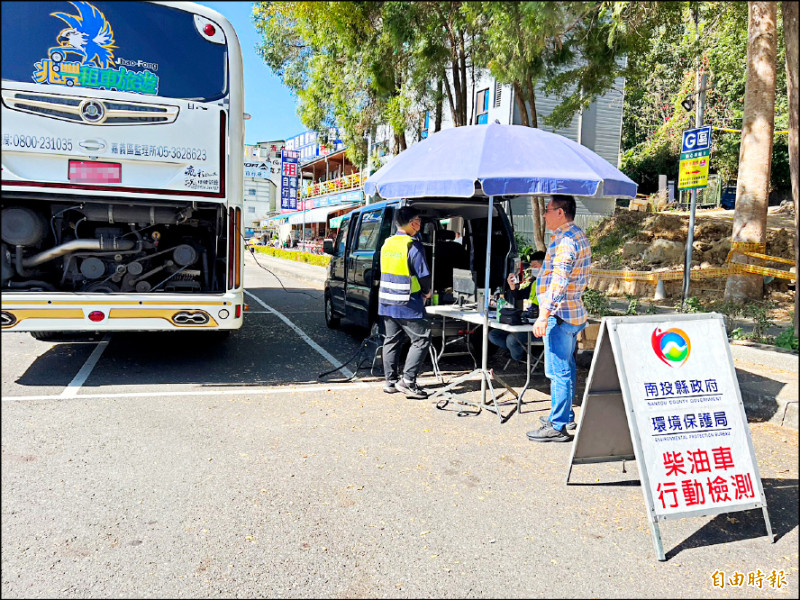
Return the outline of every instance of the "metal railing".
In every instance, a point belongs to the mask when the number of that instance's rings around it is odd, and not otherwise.
[[[353,174],[331,180],[310,184],[300,189],[300,198],[306,199],[324,195],[329,193],[361,188],[367,176],[360,173],[353,173]]]

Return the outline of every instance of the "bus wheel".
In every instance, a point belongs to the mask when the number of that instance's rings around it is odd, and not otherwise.
[[[58,341],[64,337],[60,332],[40,331],[32,331],[29,332],[34,339],[41,341]]]
[[[329,293],[325,293],[324,300],[324,309],[325,321],[328,328],[335,329],[339,327],[341,319],[335,314],[333,310],[331,298]]]

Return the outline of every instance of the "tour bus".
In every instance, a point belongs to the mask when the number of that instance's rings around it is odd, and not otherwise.
[[[244,121],[243,70],[240,45],[232,25],[216,11],[188,2],[2,2],[2,252],[2,331],[26,331],[43,340],[58,332],[191,330],[229,332],[242,326],[243,297],[242,276],[244,239],[242,233]]]

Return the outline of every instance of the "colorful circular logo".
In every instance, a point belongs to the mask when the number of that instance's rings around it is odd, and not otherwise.
[[[691,344],[688,335],[682,330],[675,328],[670,329],[662,333],[660,329],[656,328],[653,333],[651,339],[653,349],[655,353],[665,364],[676,368],[682,366],[688,358],[691,351]]]

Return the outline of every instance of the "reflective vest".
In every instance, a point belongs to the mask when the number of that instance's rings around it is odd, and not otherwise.
[[[408,252],[414,241],[411,236],[396,234],[386,240],[382,248],[380,257],[381,277],[379,291],[379,302],[383,304],[401,305],[410,302],[411,294],[422,290],[416,275],[411,275],[408,264]]]

